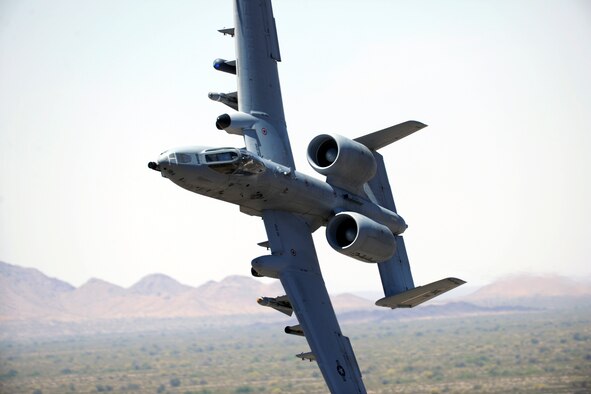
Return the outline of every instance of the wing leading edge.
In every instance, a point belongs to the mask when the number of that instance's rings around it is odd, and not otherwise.
[[[323,280],[309,227],[303,219],[291,213],[280,211],[267,210],[262,212],[272,254],[255,259],[252,264],[255,271],[280,279],[289,300],[312,352],[302,353],[299,357],[317,361],[319,367],[329,388],[332,393],[366,393],[356,360],[349,339],[342,334]]]
[[[270,0],[236,0],[234,6],[236,62],[238,82],[238,107],[239,111],[250,115],[260,120],[259,124],[243,131],[247,148],[266,158],[291,168],[295,168],[286,126],[277,66],[277,62],[281,60],[275,22]]]

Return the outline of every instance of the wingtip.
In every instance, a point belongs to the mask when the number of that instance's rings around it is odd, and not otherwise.
[[[410,123],[411,123],[419,130],[423,128],[428,127],[428,125],[422,122],[414,120],[411,120],[407,122]]]
[[[448,277],[447,280],[451,281],[459,286],[464,284],[467,283],[467,282],[461,279],[454,277]]]

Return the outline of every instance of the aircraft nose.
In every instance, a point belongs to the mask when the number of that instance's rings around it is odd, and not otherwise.
[[[161,166],[169,164],[169,160],[167,155],[165,154],[161,154],[157,161],[157,162],[159,166]]]
[[[152,161],[148,163],[148,167],[153,170],[157,171],[161,171],[159,164],[155,162]]]
[[[148,163],[148,167],[153,170],[161,172],[163,176],[165,176],[165,172],[170,171],[170,165],[173,160],[172,161],[170,155],[167,150],[166,152],[161,153],[156,162],[152,161]]]

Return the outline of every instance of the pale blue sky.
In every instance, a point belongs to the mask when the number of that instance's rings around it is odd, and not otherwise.
[[[561,273],[577,277],[590,276],[591,234],[591,114],[591,4],[587,1],[365,1],[311,2],[275,0],[274,7],[283,61],[279,67],[288,127],[298,170],[313,174],[304,157],[307,144],[317,134],[333,131],[353,138],[412,118],[430,127],[383,150],[399,211],[409,224],[405,239],[417,285],[452,275],[480,285],[503,275],[524,272]],[[183,191],[147,168],[147,163],[168,147],[187,145],[242,146],[241,139],[216,130],[213,121],[227,108],[206,98],[209,91],[234,91],[234,77],[212,70],[214,57],[233,58],[233,41],[215,31],[232,25],[231,1],[75,1],[1,0],[0,11],[0,260],[38,269],[78,285],[95,276],[127,287],[148,273],[162,272],[192,286],[234,274],[249,275],[251,259],[266,252],[255,244],[266,239],[261,220],[239,214],[236,207]],[[328,289],[335,292],[380,289],[377,268],[332,252],[321,229],[314,235]]]

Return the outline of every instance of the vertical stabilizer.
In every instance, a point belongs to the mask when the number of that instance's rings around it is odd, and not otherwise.
[[[378,263],[379,271],[385,297],[377,301],[375,305],[393,308],[414,307],[441,294],[465,283],[462,279],[448,278],[422,286],[415,287],[403,237],[395,234],[396,246],[396,251],[393,257],[386,261]],[[354,140],[364,145],[372,151],[377,165],[376,175],[365,186],[365,192],[372,201],[392,211],[397,212],[382,155],[376,151],[425,127],[425,124],[415,121],[408,121],[358,138]]]
[[[403,292],[415,288],[403,238],[404,237],[396,235],[396,253],[388,260],[378,264],[382,284],[385,296],[389,296]],[[382,155],[375,151],[373,151],[377,166],[377,171],[375,176],[367,183],[368,193],[375,202],[391,211],[396,212],[396,208],[390,186],[384,162]]]

